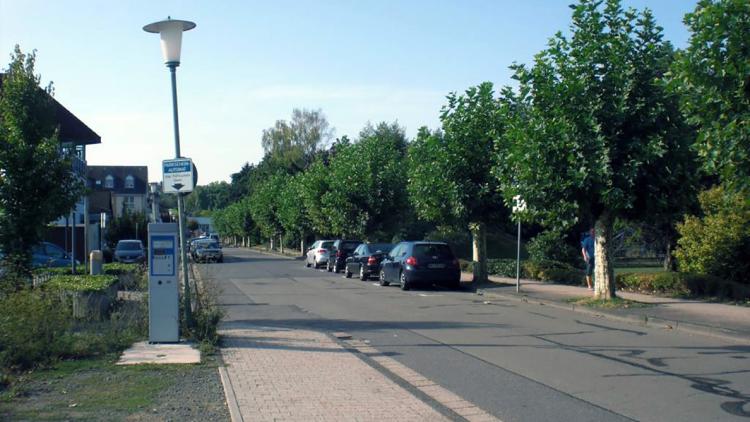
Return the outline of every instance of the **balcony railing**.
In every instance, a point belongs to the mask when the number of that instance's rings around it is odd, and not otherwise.
[[[87,169],[87,163],[74,154],[70,154],[66,156],[71,160],[71,164],[73,173],[82,178],[86,179]]]

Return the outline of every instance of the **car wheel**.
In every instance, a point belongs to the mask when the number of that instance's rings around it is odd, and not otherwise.
[[[364,271],[364,266],[362,265],[360,265],[360,269],[359,276],[360,280],[365,281],[366,281],[368,277],[366,273]]]
[[[349,271],[347,266],[344,271],[345,273],[345,277],[347,278],[351,278],[352,276],[352,272]]]
[[[406,274],[402,271],[400,274],[399,278],[400,282],[400,288],[405,291],[410,289],[410,286],[407,279]]]
[[[328,263],[327,261],[326,266],[326,268],[328,272],[332,272],[332,268],[329,261]]]
[[[305,262],[305,267],[308,268],[311,266],[309,262],[308,263],[307,258]]]
[[[381,270],[379,278],[379,284],[382,286],[387,286],[390,284],[389,282],[385,280],[385,275],[384,271]]]
[[[222,263],[224,262],[223,257],[218,259],[218,263]]]

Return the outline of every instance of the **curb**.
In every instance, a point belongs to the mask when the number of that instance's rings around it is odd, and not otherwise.
[[[282,254],[276,252],[272,252],[250,248],[243,248],[241,249],[246,249],[250,251],[266,255],[274,256],[291,260],[295,260],[300,257],[293,257],[288,255]]]
[[[482,296],[506,299],[544,306],[581,313],[587,315],[640,326],[685,332],[690,334],[706,336],[741,344],[750,344],[750,339],[747,335],[728,329],[703,325],[677,320],[669,320],[644,314],[628,316],[619,315],[609,312],[571,304],[566,304],[552,300],[539,298],[534,296],[489,292],[485,291]]]
[[[227,372],[226,367],[220,366],[218,370],[223,388],[225,393],[225,397],[230,415],[231,422],[244,422],[239,406],[235,391]]]

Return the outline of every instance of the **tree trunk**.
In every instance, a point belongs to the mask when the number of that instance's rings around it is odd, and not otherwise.
[[[270,245],[270,249],[268,250],[273,251],[274,249],[274,236],[270,236],[270,241],[269,239]]]
[[[304,234],[301,234],[300,251],[301,255],[304,256],[305,256],[306,249],[305,248],[305,238]]]
[[[665,271],[674,271],[674,262],[672,254],[672,243],[671,239],[667,239],[666,244],[665,251],[665,255],[663,263],[663,267]]]
[[[608,300],[616,297],[615,288],[614,268],[612,264],[609,252],[613,228],[613,218],[609,212],[605,210],[595,223],[595,260],[594,283],[595,289],[594,298]]]
[[[468,226],[472,235],[473,266],[473,277],[472,282],[475,286],[479,283],[487,281],[486,245],[486,230],[484,224],[480,223],[473,223]]]
[[[283,237],[280,233],[279,238],[279,245],[280,251],[283,255],[284,252],[284,248]]]

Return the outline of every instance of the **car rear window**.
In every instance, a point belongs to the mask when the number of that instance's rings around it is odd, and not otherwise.
[[[374,252],[379,251],[386,253],[390,252],[394,247],[396,245],[384,243],[386,244],[370,244],[369,246],[369,250],[374,253]]]
[[[452,259],[454,256],[448,245],[442,244],[418,244],[414,246],[414,255],[419,256],[436,256],[441,259]]]
[[[332,246],[334,242],[332,241],[328,241],[326,242],[322,242],[321,247],[322,248],[326,249],[330,249]]]
[[[340,246],[341,251],[342,250],[349,251],[353,250],[361,244],[363,242],[355,241],[349,241],[347,242],[342,242]]]
[[[142,248],[140,242],[134,242],[136,241],[132,242],[119,242],[117,245],[116,249],[119,250],[138,250]]]

